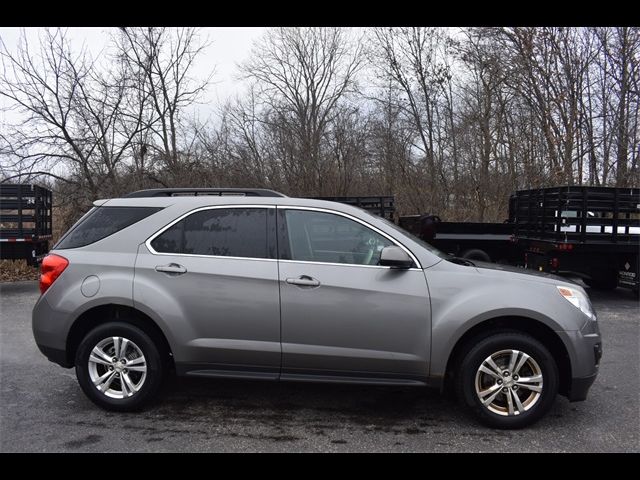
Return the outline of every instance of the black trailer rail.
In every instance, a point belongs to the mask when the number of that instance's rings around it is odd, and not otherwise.
[[[550,241],[560,243],[605,244],[615,245],[620,244],[637,245],[640,240],[640,188],[625,188],[570,186],[517,191],[513,194],[510,201],[510,215],[515,225],[515,232],[518,238]]]
[[[46,188],[30,184],[0,184],[0,259],[26,259],[30,264],[34,264],[48,252],[48,241],[52,236],[52,192]]]
[[[515,239],[525,252],[525,266],[536,270],[580,275],[587,284],[595,288],[606,290],[622,286],[638,291],[640,287],[640,188],[589,187],[581,186],[565,186],[518,191],[512,194],[510,201],[510,218],[515,226]]]
[[[359,207],[368,211],[374,214],[392,221],[394,220],[395,210],[395,196],[319,196],[317,197],[303,197],[313,199],[337,202]]]

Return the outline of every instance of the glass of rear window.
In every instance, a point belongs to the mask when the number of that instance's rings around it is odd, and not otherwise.
[[[267,208],[217,208],[208,209],[193,213],[173,225],[151,241],[151,246],[157,253],[214,256],[222,256],[246,258],[269,258],[267,240]]]
[[[82,247],[94,243],[107,237],[125,228],[134,224],[162,209],[158,207],[114,207],[104,206],[95,208],[90,212],[86,216],[78,225],[65,235],[55,247],[57,249],[66,249]]]

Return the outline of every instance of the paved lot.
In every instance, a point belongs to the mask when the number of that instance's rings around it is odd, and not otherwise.
[[[31,335],[30,313],[39,293],[36,282],[0,283],[0,452],[104,451],[113,452],[156,451],[361,451],[496,452],[576,451],[580,452],[625,451],[640,452],[640,313],[638,301],[625,289],[605,294],[590,291],[601,322],[605,350],[600,373],[586,402],[572,404],[560,396],[547,417],[529,429],[518,431],[489,430],[479,425],[458,406],[450,403],[436,392],[425,389],[373,387],[215,380],[172,379],[161,401],[140,414],[116,414],[102,411],[87,400],[76,383],[74,371],[63,369],[49,362],[39,353]]]

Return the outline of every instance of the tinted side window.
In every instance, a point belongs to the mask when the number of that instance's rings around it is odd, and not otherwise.
[[[88,245],[111,235],[147,217],[162,209],[155,207],[112,207],[106,206],[92,209],[80,223],[63,237],[55,248],[60,249],[76,248]]]
[[[203,210],[190,215],[172,226],[152,241],[151,246],[156,252],[163,253],[208,255],[258,258],[268,258],[267,233],[267,209],[261,208],[231,208]]]
[[[378,265],[381,249],[394,243],[362,224],[341,216],[328,213],[300,210],[286,210],[285,215],[287,231],[288,248],[283,248],[283,259],[363,265]]]

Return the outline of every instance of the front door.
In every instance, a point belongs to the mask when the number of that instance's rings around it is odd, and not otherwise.
[[[278,281],[278,269],[275,244],[275,207],[226,206],[200,209],[185,216],[140,246],[136,262],[134,286],[134,304],[142,310],[153,311],[173,340],[176,367],[182,373],[210,375],[240,374],[254,377],[277,378],[280,370],[280,315]]]
[[[430,344],[430,311],[427,285],[423,271],[418,268],[400,270],[378,265],[381,249],[395,243],[390,237],[355,218],[332,211],[291,207],[278,207],[279,270],[282,332],[282,379],[309,379],[321,377],[328,379],[348,378],[353,379],[421,380],[428,375]]]

